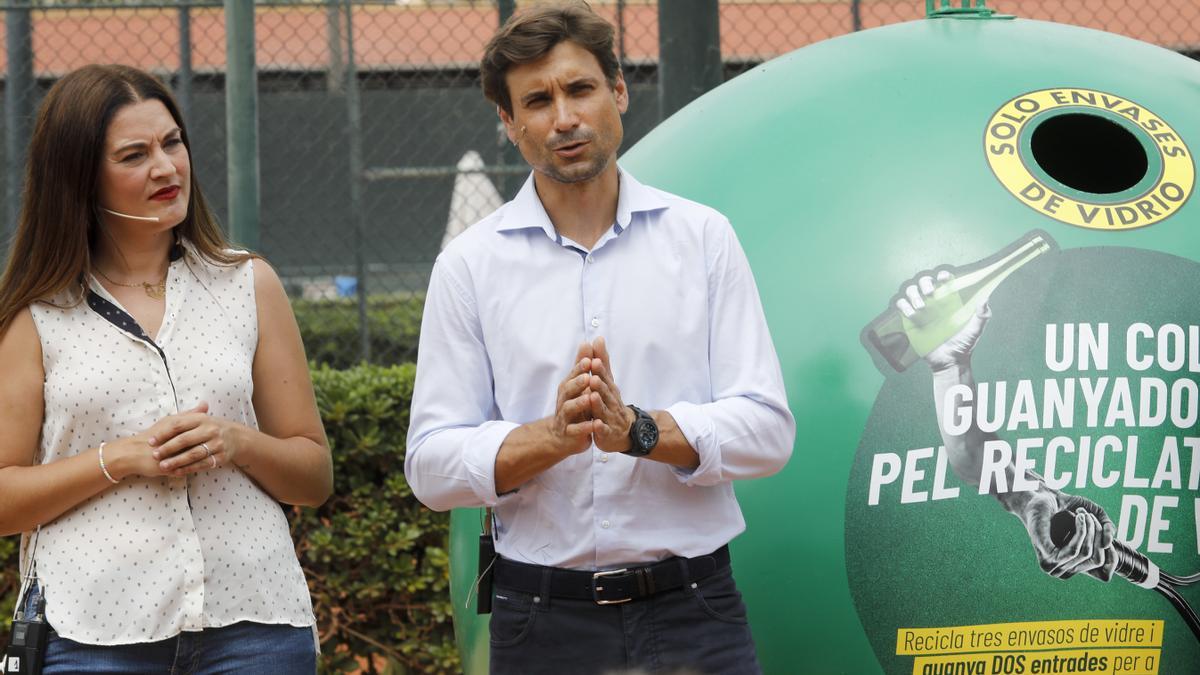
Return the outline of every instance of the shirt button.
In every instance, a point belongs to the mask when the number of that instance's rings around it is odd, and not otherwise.
[[[597,327],[600,325],[600,321],[597,317],[593,317],[590,323],[593,328]]]
[[[609,461],[609,457],[607,453],[601,455],[600,460],[601,463],[606,463]]]
[[[610,521],[608,520],[603,520],[601,523],[601,527],[605,529],[609,529],[610,527]]]

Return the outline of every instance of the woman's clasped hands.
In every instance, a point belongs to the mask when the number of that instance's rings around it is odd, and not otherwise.
[[[208,415],[208,403],[202,402],[192,409],[163,417],[149,428],[133,436],[105,443],[105,458],[110,471],[118,480],[131,476],[153,477],[160,476],[180,477],[233,464],[239,445],[235,437],[239,424]]]

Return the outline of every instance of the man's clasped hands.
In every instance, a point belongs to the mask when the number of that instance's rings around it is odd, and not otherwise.
[[[574,455],[584,451],[594,442],[597,448],[606,452],[624,452],[630,448],[629,430],[636,417],[635,413],[624,404],[612,373],[611,361],[604,338],[598,337],[591,342],[584,342],[579,345],[572,369],[558,387],[555,414],[553,418],[554,432],[568,441]]]

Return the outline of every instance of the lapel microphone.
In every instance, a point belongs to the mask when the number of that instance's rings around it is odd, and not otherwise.
[[[99,208],[103,211],[116,216],[134,220],[154,222],[158,222],[162,219],[158,217],[137,216],[118,212],[102,206]]]

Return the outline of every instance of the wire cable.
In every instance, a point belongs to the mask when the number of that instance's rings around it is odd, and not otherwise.
[[[1124,542],[1113,540],[1112,546],[1115,557],[1114,573],[1137,585],[1147,588],[1151,588],[1167,598],[1183,619],[1196,638],[1200,643],[1200,619],[1193,608],[1179,593],[1176,587],[1189,585],[1200,582],[1200,573],[1183,576],[1172,575],[1161,571],[1149,558]],[[1060,511],[1050,518],[1050,537],[1055,546],[1061,547],[1067,544],[1076,533],[1075,516],[1069,511]],[[1153,586],[1148,585],[1155,582],[1155,577],[1158,582]]]
[[[1169,582],[1174,586],[1188,586],[1200,582],[1200,573],[1180,577],[1163,572],[1160,577]]]
[[[1176,589],[1165,583],[1161,583],[1154,589],[1169,600],[1187,624],[1198,641],[1200,641],[1200,619],[1188,603],[1178,593]]]

